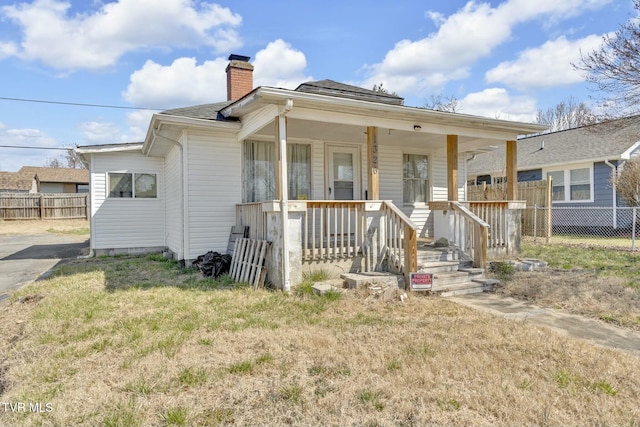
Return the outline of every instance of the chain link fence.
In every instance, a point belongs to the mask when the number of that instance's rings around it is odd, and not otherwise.
[[[554,207],[550,208],[533,206],[525,209],[522,216],[522,231],[523,239],[530,242],[539,243],[566,244],[600,246],[634,251],[640,249],[640,209],[633,207]]]

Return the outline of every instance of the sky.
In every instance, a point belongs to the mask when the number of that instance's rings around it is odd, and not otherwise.
[[[85,145],[143,141],[152,114],[161,110],[226,100],[226,67],[230,53],[250,56],[254,69],[254,85],[295,89],[301,82],[328,79],[368,88],[379,85],[405,98],[405,105],[423,107],[435,96],[458,99],[460,113],[533,123],[537,110],[545,110],[571,97],[597,108],[591,101],[595,94],[572,64],[580,62],[580,54],[600,47],[602,38],[636,15],[631,0],[504,0],[500,1],[414,0],[325,0],[321,2],[297,0],[242,0],[213,2],[194,0],[50,0],[16,1],[0,0],[0,171],[17,171],[22,165],[39,166],[65,152],[51,149]]]

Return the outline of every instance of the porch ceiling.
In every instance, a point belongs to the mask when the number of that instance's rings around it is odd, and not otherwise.
[[[287,135],[289,139],[313,140],[348,143],[366,143],[366,126],[324,122],[311,120],[287,118]],[[422,130],[408,131],[380,127],[378,133],[378,140],[381,145],[388,145],[401,144],[436,152],[446,152],[446,135]],[[494,139],[480,138],[475,138],[467,136],[459,136],[459,152],[476,151],[485,151],[488,147],[496,145],[499,141]],[[275,123],[272,121],[247,138],[271,139],[275,138]]]

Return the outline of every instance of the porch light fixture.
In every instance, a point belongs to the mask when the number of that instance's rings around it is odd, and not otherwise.
[[[415,130],[413,131],[419,131],[421,130],[421,126],[419,125],[414,125],[413,129]]]

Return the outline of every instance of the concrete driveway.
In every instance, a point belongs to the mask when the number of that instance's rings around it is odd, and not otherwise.
[[[45,234],[47,235],[36,235],[0,236],[0,301],[7,297],[8,291],[14,290],[25,284],[35,280],[40,276],[64,260],[76,258],[77,256],[88,252],[89,242],[88,236]]]

